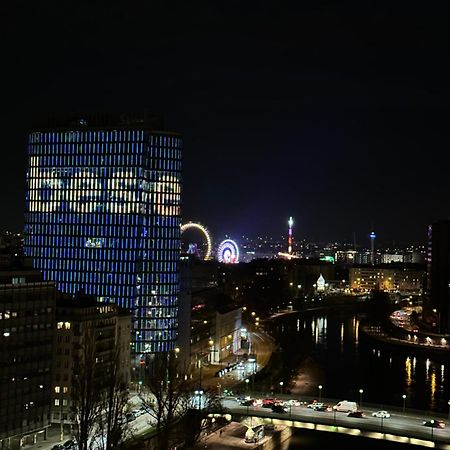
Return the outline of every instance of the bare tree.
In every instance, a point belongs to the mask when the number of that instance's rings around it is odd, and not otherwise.
[[[184,419],[184,433],[187,446],[194,446],[201,438],[204,434],[214,430],[215,427],[222,427],[227,422],[224,416],[227,411],[223,406],[220,398],[217,392],[207,390],[202,393],[202,402],[194,402],[188,413]]]
[[[74,347],[74,366],[72,382],[72,404],[71,402],[74,434],[77,441],[79,450],[88,450],[89,446],[89,439],[95,427],[99,412],[100,396],[100,385],[95,356],[96,354],[95,330],[91,329],[86,332],[80,345]]]
[[[169,435],[177,420],[185,415],[189,408],[191,400],[190,395],[188,370],[180,362],[175,351],[168,353],[155,355],[145,379],[145,389],[141,392],[140,396],[143,408],[148,412],[154,421],[156,426],[158,439],[158,449],[165,450],[169,448]]]
[[[112,450],[122,448],[124,442],[128,436],[129,428],[125,417],[128,406],[129,394],[126,375],[121,369],[121,360],[122,356],[120,347],[116,347],[115,356],[112,362],[106,369],[104,375],[104,382],[102,383],[99,401],[99,413],[96,418],[96,423],[94,439],[97,447],[102,450]]]

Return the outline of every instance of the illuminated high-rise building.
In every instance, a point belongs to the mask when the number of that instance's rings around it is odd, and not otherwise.
[[[181,166],[182,139],[178,134],[162,131],[162,123],[158,117],[143,114],[125,115],[73,115],[51,119],[28,135],[28,160],[25,252],[33,258],[35,267],[42,271],[47,280],[53,280],[61,291],[74,295],[79,292],[95,296],[99,302],[113,302],[131,311],[133,315],[132,351],[137,354],[161,352],[175,348],[177,324],[177,305],[179,289]]]

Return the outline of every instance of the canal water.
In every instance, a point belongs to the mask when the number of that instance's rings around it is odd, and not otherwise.
[[[343,399],[373,403],[387,409],[391,406],[399,408],[411,408],[444,413],[448,412],[450,396],[449,382],[450,374],[450,361],[433,356],[408,354],[407,350],[395,348],[383,349],[368,343],[361,334],[360,325],[363,315],[344,312],[334,312],[325,314],[290,314],[276,320],[271,331],[281,345],[284,367],[289,368],[289,387],[292,393]],[[318,384],[323,385],[319,394]],[[302,358],[295,358],[300,353]]]

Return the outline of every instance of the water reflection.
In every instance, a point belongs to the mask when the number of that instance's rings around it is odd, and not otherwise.
[[[360,317],[354,315],[347,317],[343,314],[333,314],[308,317],[292,317],[291,326],[285,328],[285,333],[295,333],[295,339],[305,339],[305,348],[309,348],[314,360],[323,368],[324,374],[320,380],[326,387],[327,395],[336,398],[346,398],[358,401],[358,388],[364,385],[364,395],[367,401],[384,405],[402,405],[402,393],[408,393],[408,407],[423,409],[431,408],[441,411],[448,411],[447,401],[450,394],[446,373],[449,361],[438,361],[420,356],[405,355],[397,350],[382,349],[370,345],[360,332]]]

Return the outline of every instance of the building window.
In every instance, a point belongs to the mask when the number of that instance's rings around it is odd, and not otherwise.
[[[55,399],[54,402],[54,406],[60,406],[60,400],[59,399]]]
[[[55,393],[60,393],[60,386],[55,386]]]

